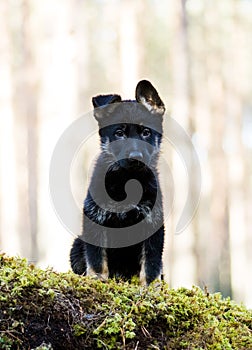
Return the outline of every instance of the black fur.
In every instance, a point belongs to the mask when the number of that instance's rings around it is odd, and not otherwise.
[[[83,231],[81,236],[75,239],[70,254],[71,267],[76,274],[92,274],[110,277],[117,277],[128,279],[135,275],[140,276],[143,282],[149,284],[160,275],[162,267],[162,256],[164,236],[162,197],[158,196],[159,184],[157,169],[157,164],[162,136],[162,120],[165,109],[164,105],[157,92],[150,82],[144,80],[139,82],[136,88],[136,101],[121,101],[120,95],[101,95],[93,98],[92,101],[95,108],[94,115],[98,122],[101,142],[101,152],[97,160],[84,204],[84,212]],[[118,238],[120,233],[120,229],[139,223],[146,218],[147,223],[142,231],[136,234],[143,238],[136,244],[120,248],[103,248],[104,241],[100,241],[96,223],[100,225],[103,236],[111,228],[118,228]],[[136,206],[131,203],[120,204],[128,197],[124,186],[133,178],[142,184],[142,197]],[[86,243],[91,238],[97,237],[97,244]],[[116,242],[110,242],[109,234],[105,241],[112,243],[116,246]],[[97,200],[106,206],[102,208],[97,204]],[[117,212],[112,209],[116,202]],[[104,194],[103,185],[104,180],[106,190]],[[118,142],[127,140],[130,142]],[[85,220],[85,216],[91,220]]]

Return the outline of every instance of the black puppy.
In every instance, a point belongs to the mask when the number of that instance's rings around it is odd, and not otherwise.
[[[71,267],[76,274],[93,275],[104,278],[113,277],[128,279],[135,275],[140,277],[141,283],[148,284],[160,276],[162,265],[162,256],[164,240],[163,211],[161,194],[157,171],[157,164],[162,136],[162,121],[165,107],[157,92],[150,82],[143,80],[138,83],[136,90],[136,101],[122,101],[120,95],[101,95],[93,98],[94,115],[99,125],[99,133],[101,141],[101,152],[95,166],[84,205],[84,215],[82,235],[75,239],[70,254]],[[130,187],[130,179],[141,184],[141,190],[134,184]],[[142,190],[141,197],[137,199]]]

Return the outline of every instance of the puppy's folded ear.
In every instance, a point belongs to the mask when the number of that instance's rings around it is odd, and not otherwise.
[[[153,114],[163,115],[165,111],[165,107],[163,102],[159,96],[158,93],[154,87],[149,81],[145,80],[141,80],[137,85],[136,90],[136,101],[142,104]]]
[[[95,109],[94,110],[94,114],[95,118],[99,121],[103,116],[105,114],[103,108],[101,107],[105,107],[111,104],[121,102],[121,98],[119,95],[115,94],[113,94],[108,95],[99,95],[97,96],[92,98],[92,102]]]
[[[92,98],[92,101],[94,108],[101,107],[112,103],[121,102],[121,97],[119,95],[115,94],[113,94],[108,95],[99,95],[95,97]]]

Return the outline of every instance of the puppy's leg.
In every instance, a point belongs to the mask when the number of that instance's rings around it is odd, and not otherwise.
[[[142,260],[142,270],[141,268],[142,276],[142,282],[140,273],[140,280],[143,285],[143,275],[146,283],[148,285],[156,279],[161,278],[162,264],[162,256],[164,241],[164,227],[161,227],[160,229],[144,242],[144,250]],[[144,275],[145,272],[145,277]]]
[[[107,279],[109,274],[108,268],[107,259],[106,249],[89,244],[86,244],[87,267],[87,275],[101,279]]]
[[[85,248],[85,244],[81,238],[77,238],[75,239],[70,252],[70,261],[73,272],[80,275],[85,275],[86,273],[86,265]]]

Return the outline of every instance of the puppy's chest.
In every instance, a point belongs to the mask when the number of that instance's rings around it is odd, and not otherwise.
[[[145,174],[133,174],[122,171],[115,171],[106,178],[105,185],[105,191],[100,189],[98,179],[89,189],[89,194],[85,202],[84,210],[85,214],[94,222],[103,226],[119,228],[134,225],[143,220],[148,224],[155,224],[156,220],[162,215],[162,203],[157,198],[157,190],[158,184],[157,180],[153,181]],[[138,185],[136,190],[128,185],[132,178]],[[139,187],[141,187],[141,191],[139,193]]]
[[[129,205],[120,205],[119,202],[117,206],[115,203],[107,203],[101,207],[100,207],[95,204],[94,203],[93,207],[86,208],[86,214],[88,210],[92,217],[92,221],[94,221],[98,224],[111,227],[123,227],[132,225],[137,223],[144,219],[149,223],[153,222],[154,214],[149,204],[143,204],[145,203],[134,205],[135,204]]]

